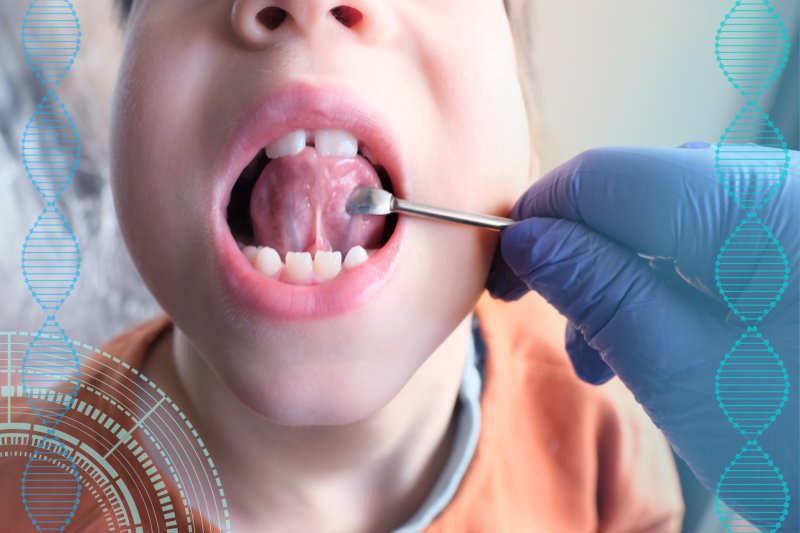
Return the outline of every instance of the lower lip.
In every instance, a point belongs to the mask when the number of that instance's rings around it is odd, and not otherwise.
[[[365,304],[380,292],[388,283],[394,271],[400,255],[400,248],[405,232],[405,225],[400,218],[389,240],[385,245],[370,256],[369,260],[351,271],[344,272],[332,281],[315,285],[291,285],[266,276],[255,270],[238,247],[230,231],[222,232],[217,244],[218,271],[228,292],[240,306],[260,316],[276,321],[299,321],[318,320],[350,312]]]

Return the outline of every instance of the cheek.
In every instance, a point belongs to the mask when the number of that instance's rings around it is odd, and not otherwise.
[[[532,150],[526,109],[521,86],[518,77],[513,43],[503,11],[487,7],[482,12],[461,22],[466,33],[476,36],[466,41],[457,41],[430,34],[426,46],[432,51],[427,69],[429,74],[437,109],[447,130],[438,144],[442,148],[438,156],[444,168],[453,169],[442,176],[442,186],[447,188],[449,201],[461,208],[505,215],[518,196],[530,182]],[[485,23],[476,22],[482,17]]]
[[[186,110],[197,103],[190,100],[195,97],[185,86],[186,75],[181,64],[173,61],[168,44],[133,36],[129,41],[138,43],[128,47],[118,80],[111,134],[113,192],[121,229],[132,256],[145,280],[161,303],[163,295],[183,288],[179,273],[187,270],[187,257],[192,257],[193,241],[199,233],[190,231],[192,220],[199,220],[197,211],[204,207],[202,188],[192,186],[192,180],[201,177],[189,167],[198,157],[188,148],[196,144],[185,142],[193,127]]]

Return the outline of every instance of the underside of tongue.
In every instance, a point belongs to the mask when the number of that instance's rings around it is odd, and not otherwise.
[[[362,157],[351,158],[322,156],[309,146],[296,156],[273,159],[264,169],[253,188],[250,204],[250,213],[256,245],[275,248],[283,258],[287,252],[326,250],[341,251],[344,255],[352,247],[358,245],[368,249],[380,247],[385,221],[383,216],[351,216],[346,212],[345,203],[354,189],[360,186],[381,188],[381,182],[374,168]]]

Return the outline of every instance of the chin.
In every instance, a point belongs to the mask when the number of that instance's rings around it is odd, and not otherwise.
[[[286,426],[337,426],[355,424],[370,418],[383,409],[400,391],[410,376],[386,369],[382,372],[371,372],[366,376],[351,363],[343,363],[333,370],[319,368],[307,363],[295,363],[268,370],[245,366],[239,369],[229,369],[222,378],[226,386],[238,400],[271,423]],[[337,354],[329,353],[332,358]]]

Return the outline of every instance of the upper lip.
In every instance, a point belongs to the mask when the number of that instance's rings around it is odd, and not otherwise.
[[[223,175],[214,190],[215,202],[223,221],[232,190],[242,171],[261,149],[292,131],[302,129],[308,130],[339,129],[348,131],[357,137],[369,150],[379,164],[385,168],[391,180],[394,193],[399,197],[406,197],[409,188],[403,170],[397,142],[385,119],[375,110],[368,107],[352,92],[335,87],[318,86],[306,83],[290,83],[281,86],[256,101],[253,106],[245,110],[229,138],[223,156]]]

